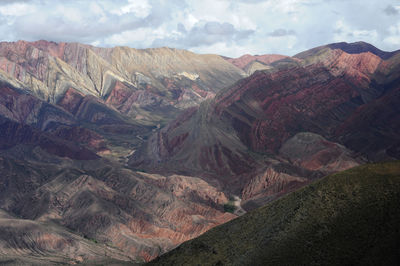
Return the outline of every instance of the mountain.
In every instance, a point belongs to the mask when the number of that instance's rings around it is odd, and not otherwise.
[[[19,145],[0,152],[0,170],[2,174],[0,181],[0,196],[1,210],[16,219],[20,219],[22,223],[19,234],[26,236],[17,243],[7,237],[0,239],[0,257],[6,256],[12,257],[22,253],[28,258],[40,257],[60,261],[102,261],[105,257],[120,260],[148,260],[186,240],[194,237],[217,225],[236,217],[232,214],[223,212],[223,204],[228,201],[224,193],[199,178],[178,175],[166,176],[149,174],[142,172],[134,172],[106,159],[86,160],[72,160],[52,155],[38,147]],[[0,221],[0,229],[9,234],[15,230],[9,224],[9,220]],[[82,249],[87,243],[91,244],[88,248]],[[54,228],[54,232],[49,229]]]
[[[304,52],[298,54],[293,57],[298,58],[304,58],[312,54],[320,51],[324,49],[334,49],[332,50],[338,49],[350,54],[370,53],[375,55],[385,60],[386,60],[393,56],[397,54],[400,50],[389,52],[383,51],[379,49],[368,43],[360,41],[361,42],[349,43],[344,42],[334,43],[314,48]]]
[[[187,51],[168,48],[143,49],[139,50],[126,47],[102,48],[77,43],[31,42],[20,41],[13,43],[0,43],[0,230],[4,236],[0,240],[0,263],[19,264],[93,263],[100,264],[148,261],[203,233],[329,174],[371,161],[399,158],[399,54],[382,52],[363,44],[347,44],[362,50],[346,50],[329,45],[308,51],[306,55],[293,57],[269,56],[245,56],[237,62],[250,62],[240,68],[226,58],[216,55],[200,55]],[[245,72],[259,67],[263,68],[250,75]]]
[[[105,253],[113,254],[117,259],[113,262],[119,262],[123,259],[130,259],[117,249],[106,245],[98,245],[92,240],[76,235],[61,227],[53,223],[36,221],[17,218],[1,210],[0,211],[0,241],[1,245],[0,252],[1,256],[0,261],[1,265],[50,265],[67,263],[74,264],[82,262],[85,256],[94,261],[99,257],[103,257]],[[67,254],[63,257],[58,254]]]
[[[88,144],[98,153],[105,154],[115,154],[121,159],[133,151],[152,130],[163,125],[174,118],[184,109],[197,105],[206,99],[214,96],[216,92],[242,78],[245,74],[242,70],[234,66],[218,55],[199,55],[183,50],[164,48],[138,50],[126,47],[102,48],[76,43],[58,43],[43,41],[31,42],[19,41],[14,43],[0,42],[0,78],[1,84],[0,115],[19,123],[33,127],[62,140]]]
[[[19,41],[15,43],[0,42],[0,69],[21,82],[36,96],[46,101],[57,104],[73,100],[74,102],[86,96],[94,96],[125,115],[143,120],[158,121],[166,118],[164,109],[173,115],[173,110],[184,108],[195,105],[205,99],[213,96],[216,92],[243,77],[243,72],[217,55],[199,55],[183,50],[164,48],[138,50],[126,47],[106,48],[101,48],[75,43],[57,43],[44,41],[32,42]]]
[[[347,169],[365,161],[377,161],[387,159],[398,159],[400,118],[399,114],[400,98],[399,53],[394,53],[386,61],[371,52],[351,54],[330,45],[308,51],[290,60],[282,59],[271,64],[271,69],[256,72],[217,94],[215,98],[189,110],[148,139],[144,145],[130,157],[130,166],[140,167],[157,172],[174,172],[178,163],[180,172],[203,176],[225,188],[228,192],[247,200],[248,206],[259,206],[278,196],[308,183],[314,179],[336,171]],[[255,201],[250,200],[256,195]]]
[[[30,42],[21,41],[14,43],[0,43],[0,210],[6,217],[0,226],[5,237],[0,240],[0,256],[10,263],[67,263],[90,261],[94,262],[148,260],[203,232],[237,216],[224,212],[223,205],[229,199],[222,191],[198,177],[178,175],[156,175],[126,168],[126,156],[132,153],[149,134],[169,121],[187,107],[195,106],[245,75],[244,72],[217,55],[198,55],[188,51],[166,48],[138,50],[126,47],[100,48],[76,43]],[[24,254],[25,260],[21,260],[18,254]],[[11,220],[17,227],[8,226]]]
[[[283,59],[290,58],[287,56],[275,54],[257,55],[251,55],[247,54],[237,58],[227,58],[226,60],[239,68],[243,70],[249,75],[253,74],[255,71],[268,69],[271,67],[267,65]]]
[[[359,166],[343,172],[328,176],[284,197],[225,224],[212,229],[201,236],[183,244],[153,261],[148,265],[397,265],[400,261],[398,240],[400,239],[400,213],[397,206],[400,202],[400,161]]]
[[[90,148],[99,155],[105,155],[112,159],[116,157],[124,162],[124,157],[133,151],[151,131],[174,119],[184,108],[196,106],[206,99],[213,97],[219,90],[232,84],[244,76],[244,72],[217,55],[199,55],[183,50],[164,48],[138,50],[126,47],[102,48],[76,43],[58,43],[43,41],[31,42],[19,41],[14,43],[0,42],[0,115],[4,118],[24,125],[24,131],[36,131],[21,137],[14,137],[17,132],[15,127],[7,133],[8,138],[3,140],[10,146],[9,139],[16,139],[20,142],[31,143],[43,135],[40,139],[51,139],[52,144],[68,142],[72,148],[72,142],[84,145],[73,149]],[[93,158],[97,155],[91,154],[88,158]],[[33,128],[28,130],[26,126]]]

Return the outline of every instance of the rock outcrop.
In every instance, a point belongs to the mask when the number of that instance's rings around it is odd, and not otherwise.
[[[400,150],[399,86],[400,54],[376,50],[365,44],[336,44],[317,48],[293,57],[271,56],[246,56],[231,63],[218,55],[198,55],[188,51],[166,48],[137,50],[125,47],[101,48],[76,43],[30,42],[19,41],[15,43],[0,43],[0,233],[0,256],[16,263],[39,264],[45,260],[57,263],[93,262],[106,264],[121,261],[147,261],[216,226],[301,187],[330,173],[349,168],[366,161],[399,158]],[[243,206],[233,213],[226,212],[225,204],[234,202]],[[256,72],[247,78],[245,71]],[[26,256],[28,260],[19,259],[18,254]]]
[[[15,237],[0,239],[0,254],[17,263],[40,263],[46,260],[56,263],[76,263],[90,260],[94,262],[105,263],[109,260],[138,261],[151,259],[185,241],[237,216],[223,211],[223,205],[228,201],[227,196],[220,188],[197,177],[180,175],[155,175],[136,172],[126,169],[126,156],[133,153],[135,149],[151,132],[172,119],[183,109],[197,106],[203,101],[214,97],[216,93],[244,76],[244,72],[217,55],[198,55],[188,51],[166,48],[138,50],[126,47],[100,48],[76,43],[32,42],[19,41],[14,43],[0,42],[0,210],[8,213],[16,223],[25,225],[14,229],[1,222],[0,227],[5,236],[19,232]],[[22,260],[15,254],[24,254],[27,260]],[[176,139],[170,145],[175,145],[181,139]]]
[[[397,110],[400,102],[398,94],[399,66],[398,54],[381,52],[374,49],[366,50],[362,47],[370,47],[363,44],[343,44],[316,48],[298,55],[292,59],[279,60],[270,64],[271,69],[259,71],[217,94],[215,98],[172,122],[148,140],[146,144],[133,155],[130,160],[131,165],[137,167],[147,167],[155,171],[174,171],[173,166],[179,163],[182,171],[198,173],[226,188],[230,193],[241,195],[248,201],[253,197],[258,202],[265,202],[305,184],[314,179],[333,172],[346,169],[368,160],[377,160],[398,158],[398,146],[399,136],[397,132],[400,121]],[[359,54],[356,49],[357,45],[362,46]]]
[[[149,260],[185,241],[197,236],[215,226],[233,219],[236,215],[223,212],[223,204],[228,201],[226,194],[199,178],[184,176],[163,176],[130,171],[104,159],[91,162],[77,161],[67,161],[55,158],[47,158],[44,153],[39,162],[28,155],[30,163],[0,155],[1,184],[0,209],[4,210],[24,219],[34,227],[38,235],[32,236],[30,246],[27,255],[34,256],[43,251],[46,257],[52,252],[58,256],[62,256],[71,260],[76,260],[76,256],[81,255],[83,261],[94,260],[103,260],[109,258],[121,260]],[[50,242],[43,248],[35,246],[46,232]],[[89,250],[80,250],[85,243],[91,243],[90,248],[105,251],[99,255]],[[24,244],[22,243],[3,254],[14,255]],[[45,231],[44,226],[50,222],[57,232]],[[2,222],[0,230],[12,233]],[[19,231],[29,236],[31,227]],[[63,235],[59,233],[67,230],[71,233]],[[56,241],[66,242],[65,247]],[[79,244],[82,239],[86,240]]]
[[[139,50],[127,47],[101,48],[75,43],[58,43],[43,41],[33,42],[19,41],[15,43],[0,42],[0,69],[19,81],[36,96],[51,103],[60,103],[64,107],[70,108],[77,107],[72,103],[66,104],[72,100],[89,95],[94,96],[111,107],[115,108],[125,114],[141,120],[157,121],[168,118],[168,114],[160,118],[164,111],[154,109],[165,107],[181,109],[191,106],[197,105],[202,101],[212,96],[221,89],[230,85],[244,76],[244,72],[217,55],[199,55],[183,50],[163,48]],[[147,108],[152,108],[155,114],[145,116]]]

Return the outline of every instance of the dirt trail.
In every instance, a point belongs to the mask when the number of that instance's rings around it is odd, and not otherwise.
[[[239,216],[240,216],[246,213],[246,211],[241,207],[241,203],[242,199],[240,197],[236,196],[234,196],[234,205],[236,208],[234,212],[234,214],[238,215]]]

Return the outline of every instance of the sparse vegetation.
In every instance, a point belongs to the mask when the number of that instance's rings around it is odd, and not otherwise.
[[[95,239],[91,238],[86,235],[83,235],[84,238],[96,244],[99,242]]]
[[[233,203],[229,202],[225,204],[224,205],[224,211],[227,212],[234,213],[235,209],[236,211],[236,206],[233,205]]]
[[[308,186],[225,224],[212,229],[196,239],[187,242],[151,263],[157,265],[315,265],[398,265],[399,259],[398,241],[400,237],[400,212],[398,207],[400,203],[400,161],[386,163],[366,165],[328,176]]]
[[[224,209],[225,212],[234,213],[236,209],[236,206],[234,204],[235,199],[234,196],[230,195],[229,197],[229,201],[223,205]]]

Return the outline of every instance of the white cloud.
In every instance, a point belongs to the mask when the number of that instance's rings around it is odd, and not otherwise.
[[[167,37],[168,33],[165,29],[159,28],[155,30],[150,31],[146,28],[139,28],[139,29],[124,31],[125,32],[115,34],[105,39],[104,42],[109,46],[131,46],[132,43],[136,43],[135,48],[146,48],[151,47],[153,39],[162,38]]]
[[[151,8],[151,7],[148,1],[144,1],[128,0],[128,3],[119,7],[112,9],[110,12],[114,14],[121,15],[129,14],[130,13],[140,18],[144,18],[150,14]]]
[[[336,22],[336,24],[334,36],[334,41],[336,42],[340,42],[344,40],[353,41],[357,41],[376,42],[378,38],[378,34],[376,30],[356,29],[347,24],[344,20],[341,19]]]
[[[24,15],[35,12],[36,10],[35,6],[29,4],[16,2],[16,3],[7,4],[7,5],[0,6],[0,14],[3,16],[10,16],[14,17]]]
[[[244,53],[278,53],[292,55],[303,50],[329,43],[341,41],[352,42],[362,40],[371,43],[379,48],[387,50],[395,50],[400,48],[399,35],[400,16],[399,2],[395,0],[368,1],[360,0],[240,0],[236,1],[222,0],[106,0],[91,1],[79,0],[68,1],[56,0],[52,1],[38,0],[1,0],[0,5],[0,23],[1,39],[11,41],[20,39],[31,40],[44,39],[56,41],[71,41],[88,43],[103,46],[124,45],[139,48],[154,46],[173,46],[203,53],[217,53],[229,56],[238,56]]]
[[[396,6],[388,5],[384,10],[384,11],[386,14],[391,16],[392,15],[399,15],[400,6]]]
[[[239,45],[229,45],[225,43],[221,42],[220,43],[216,43],[208,46],[201,46],[191,50],[195,51],[193,52],[204,54],[216,54],[216,51],[223,51],[223,54],[228,55],[232,57],[238,57],[244,54],[249,54],[247,53],[253,54],[257,54],[257,50],[251,47],[243,47]]]
[[[392,46],[396,46],[400,48],[400,22],[395,25],[390,26],[388,31],[390,35],[383,39],[383,42],[387,44]]]
[[[179,48],[207,46],[222,42],[230,45],[233,43],[240,42],[251,36],[254,31],[250,30],[237,30],[232,24],[225,22],[222,23],[214,21],[200,21],[193,26],[189,31],[184,28],[180,28],[179,25],[177,30],[172,30],[171,34],[163,38],[159,38],[155,39],[152,45],[156,47],[165,46],[173,46]]]
[[[388,43],[390,45],[400,47],[400,35],[393,35],[395,36],[390,36],[386,37],[383,41],[384,43]]]

